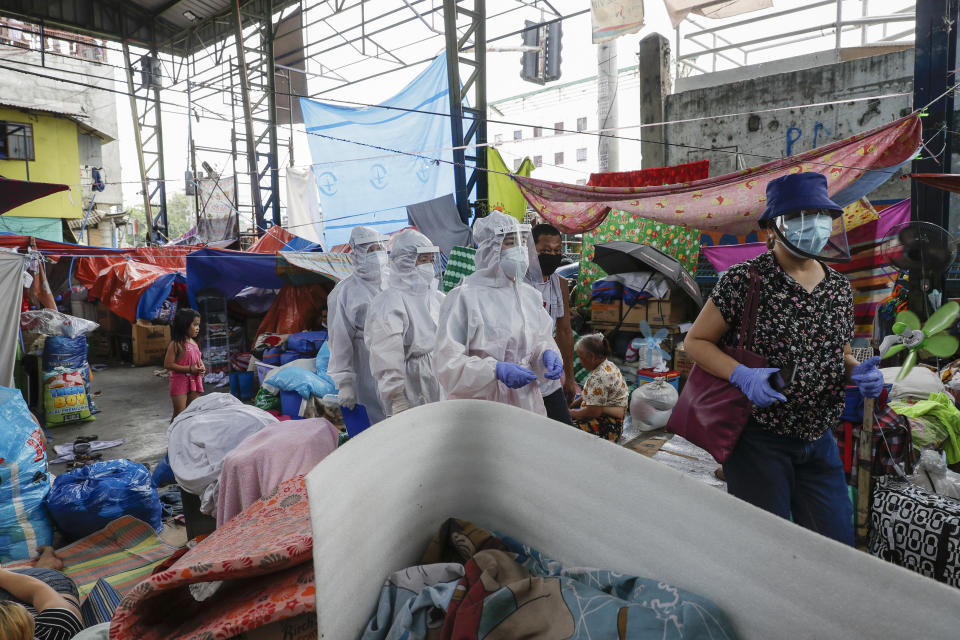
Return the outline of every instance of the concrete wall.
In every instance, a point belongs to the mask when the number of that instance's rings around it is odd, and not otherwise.
[[[707,86],[706,78],[700,79],[702,87],[667,96],[664,117],[667,122],[716,114],[737,114],[665,126],[667,165],[705,159],[711,160],[710,175],[717,176],[789,155],[800,153],[872,128],[911,112],[912,95],[803,108],[791,108],[775,111],[766,110],[844,99],[856,99],[904,92],[912,94],[914,55],[911,49],[892,53],[770,75],[762,75],[717,86]],[[869,195],[873,201],[909,198],[910,182],[895,177]],[[692,148],[670,145],[688,145]]]

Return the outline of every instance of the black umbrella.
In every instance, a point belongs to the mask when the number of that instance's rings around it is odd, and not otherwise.
[[[595,246],[594,262],[610,275],[655,270],[664,276],[670,283],[690,296],[700,308],[704,304],[696,281],[676,259],[651,246],[627,241],[612,241]]]

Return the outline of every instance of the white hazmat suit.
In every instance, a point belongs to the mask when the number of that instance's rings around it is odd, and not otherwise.
[[[474,224],[474,237],[478,244],[476,259],[477,271],[465,279],[461,285],[448,293],[441,308],[434,361],[438,379],[448,398],[486,399],[513,405],[545,416],[545,410],[539,386],[534,381],[520,388],[510,388],[496,376],[498,362],[511,363],[530,370],[541,380],[545,378],[544,353],[550,351],[560,353],[553,338],[553,321],[544,309],[542,296],[536,289],[522,282],[528,260],[519,254],[528,255],[526,240],[516,219],[501,212],[494,212]],[[502,249],[503,241],[509,234],[517,238],[518,250]]]
[[[352,230],[349,242],[352,254],[354,272],[336,285],[328,298],[328,329],[331,355],[327,372],[338,387],[341,405],[351,408],[358,403],[364,405],[372,424],[382,421],[385,415],[379,399],[376,382],[370,371],[369,356],[363,333],[369,304],[382,289],[385,278],[386,253],[383,249],[384,236],[370,227],[358,226]]]
[[[408,408],[442,400],[440,389],[434,370],[433,358],[440,307],[445,296],[437,288],[435,258],[440,251],[426,236],[415,230],[405,230],[393,238],[389,261],[389,286],[374,298],[367,316],[364,332],[366,344],[370,353],[370,369],[378,386],[381,402],[389,415],[394,415]],[[418,266],[418,258],[425,255],[430,261]]]

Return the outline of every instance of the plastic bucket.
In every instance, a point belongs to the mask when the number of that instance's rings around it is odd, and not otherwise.
[[[280,391],[281,405],[281,414],[290,416],[291,419],[301,419],[300,410],[302,399],[298,392],[292,391]]]
[[[254,372],[229,372],[230,394],[242,400],[252,399],[255,395]]]

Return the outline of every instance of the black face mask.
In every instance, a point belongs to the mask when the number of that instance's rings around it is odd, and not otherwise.
[[[555,272],[562,262],[563,256],[562,254],[538,254],[538,258],[542,273],[545,277],[549,277]]]

